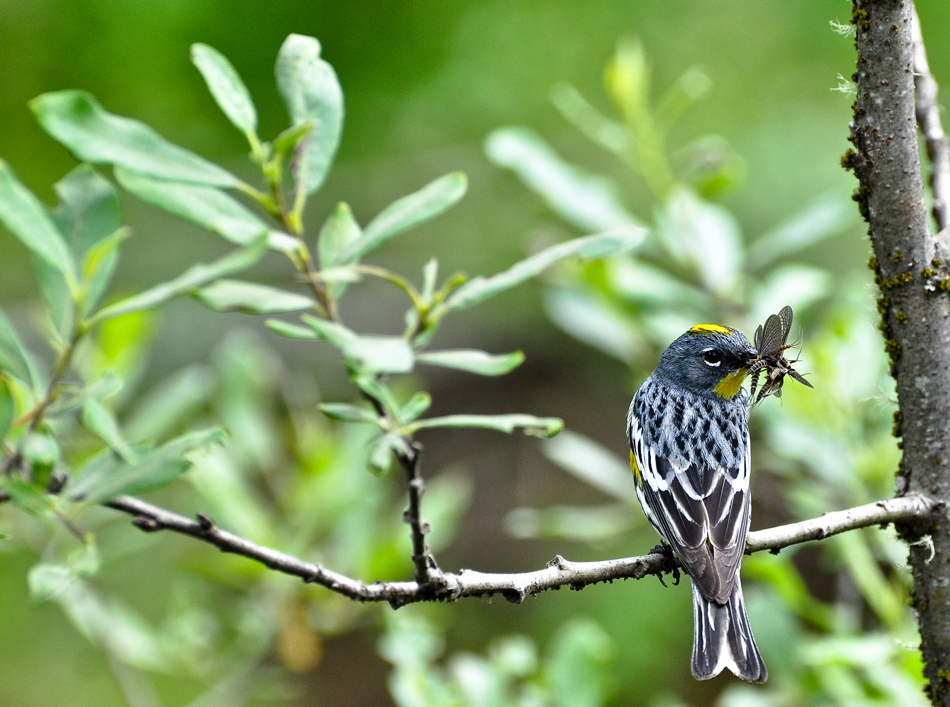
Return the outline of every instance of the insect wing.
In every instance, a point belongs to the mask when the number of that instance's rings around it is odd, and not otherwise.
[[[790,368],[788,370],[788,374],[792,376],[794,380],[805,385],[810,388],[813,388],[813,385],[799,373]]]
[[[778,353],[786,340],[783,334],[783,323],[779,316],[773,314],[768,317],[765,323],[762,335],[762,340],[759,345],[758,349],[760,356],[772,356]]]
[[[791,328],[793,317],[793,312],[791,306],[785,305],[780,311],[778,315],[782,324],[782,345],[784,345],[787,340]]]
[[[754,337],[754,346],[759,353],[763,352],[762,351],[762,341],[763,329],[762,325],[759,325],[756,330]]]

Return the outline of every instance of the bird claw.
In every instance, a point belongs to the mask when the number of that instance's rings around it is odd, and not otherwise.
[[[672,563],[673,567],[670,573],[672,578],[672,585],[677,587],[680,582],[681,576],[679,568],[676,562],[676,558],[672,550],[671,546],[665,543],[657,544],[648,554],[656,554],[661,555],[668,559]],[[658,574],[657,577],[661,584],[666,588],[667,586],[661,574]]]

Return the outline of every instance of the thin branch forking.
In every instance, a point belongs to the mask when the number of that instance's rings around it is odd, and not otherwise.
[[[529,596],[565,586],[580,589],[591,584],[629,578],[639,579],[672,571],[674,566],[670,558],[657,554],[593,562],[571,562],[557,555],[545,568],[533,572],[506,574],[462,570],[456,574],[438,572],[439,586],[430,582],[407,581],[366,583],[275,550],[256,544],[220,528],[202,514],[193,520],[132,497],[122,496],[107,504],[110,508],[132,515],[134,525],[147,532],[167,530],[189,536],[218,547],[221,551],[241,555],[276,571],[303,579],[306,583],[315,583],[355,600],[365,602],[388,602],[395,607],[423,601],[453,601],[460,598],[500,594],[510,601],[519,603]],[[925,528],[942,505],[919,495],[909,495],[825,514],[818,518],[750,533],[747,540],[746,553],[768,550],[775,552],[795,544],[822,539],[844,532],[860,528],[891,523],[907,523]]]

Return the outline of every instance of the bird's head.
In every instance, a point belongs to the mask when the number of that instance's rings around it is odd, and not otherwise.
[[[693,327],[670,344],[661,357],[654,375],[704,397],[731,399],[739,392],[750,367],[758,357],[758,352],[754,349],[745,335],[734,329],[714,324],[700,324]]]

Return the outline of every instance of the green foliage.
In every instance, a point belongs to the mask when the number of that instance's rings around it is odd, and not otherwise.
[[[464,653],[453,656],[444,667],[436,662],[444,650],[441,636],[436,627],[419,612],[406,610],[389,616],[388,629],[379,646],[380,655],[395,666],[390,682],[390,691],[399,707],[598,707],[607,704],[613,692],[613,681],[610,670],[615,651],[610,638],[594,621],[575,617],[560,629],[542,659],[531,639],[517,635],[498,638],[489,646],[486,657]]]
[[[410,543],[403,535],[398,490],[361,469],[383,474],[398,465],[409,471],[417,430],[439,428],[475,428],[550,437],[563,429],[562,420],[524,414],[424,416],[433,401],[427,392],[409,388],[421,379],[392,379],[414,371],[417,362],[487,376],[505,375],[524,361],[521,351],[496,356],[476,349],[425,351],[445,316],[500,294],[572,257],[591,262],[632,249],[644,238],[641,229],[628,228],[553,245],[493,277],[440,276],[434,258],[425,267],[420,288],[404,276],[362,261],[400,234],[447,211],[465,195],[467,179],[451,172],[389,205],[362,228],[345,202],[330,211],[312,249],[303,226],[307,200],[325,181],[342,137],[343,92],[316,39],[292,34],[278,52],[275,77],[292,123],[271,142],[261,141],[251,93],[226,57],[206,44],[193,45],[191,58],[225,117],[246,136],[261,185],[255,187],[206,159],[172,143],[139,121],[109,113],[91,94],[72,90],[43,94],[30,103],[39,124],[83,163],[54,186],[60,204],[50,211],[0,161],[0,220],[33,255],[35,275],[49,315],[47,366],[38,366],[5,315],[0,312],[0,497],[14,508],[14,537],[23,544],[46,537],[27,579],[34,602],[56,602],[82,634],[106,654],[121,684],[149,685],[141,670],[183,672],[210,686],[209,701],[245,680],[267,685],[266,665],[273,657],[289,671],[308,671],[319,660],[321,637],[354,628],[366,608],[320,589],[276,577],[265,568],[228,555],[201,561],[200,591],[176,588],[184,596],[163,623],[155,623],[99,588],[99,537],[109,570],[123,565],[125,552],[105,524],[110,515],[98,508],[124,495],[157,492],[199,503],[221,527],[357,577],[399,578],[412,570]],[[146,395],[136,389],[154,328],[150,312],[188,294],[213,311],[267,314],[300,312],[299,323],[272,319],[266,324],[275,334],[338,349],[360,404],[310,400],[298,380],[291,383],[267,346],[244,334],[224,339],[212,366],[195,366],[178,373]],[[128,194],[219,236],[234,247],[213,262],[194,264],[177,276],[118,299],[107,292],[128,230],[121,226],[118,192],[112,182],[89,164],[107,169]],[[583,622],[567,627],[540,668],[522,638],[502,644],[493,660],[503,684],[533,675],[558,704],[601,705],[609,691],[604,669],[611,652],[599,628]],[[338,306],[349,285],[366,277],[381,278],[407,295],[406,329],[400,337],[359,334],[340,320]],[[435,553],[451,539],[471,493],[467,476],[450,470],[429,481],[425,505],[428,547]],[[272,249],[289,261],[286,289],[233,277],[252,269]],[[492,704],[490,695],[472,681],[488,669],[471,659],[463,693],[483,692],[479,704]],[[208,598],[226,591],[240,594],[240,611],[227,616]],[[287,671],[269,683],[286,688]]]

